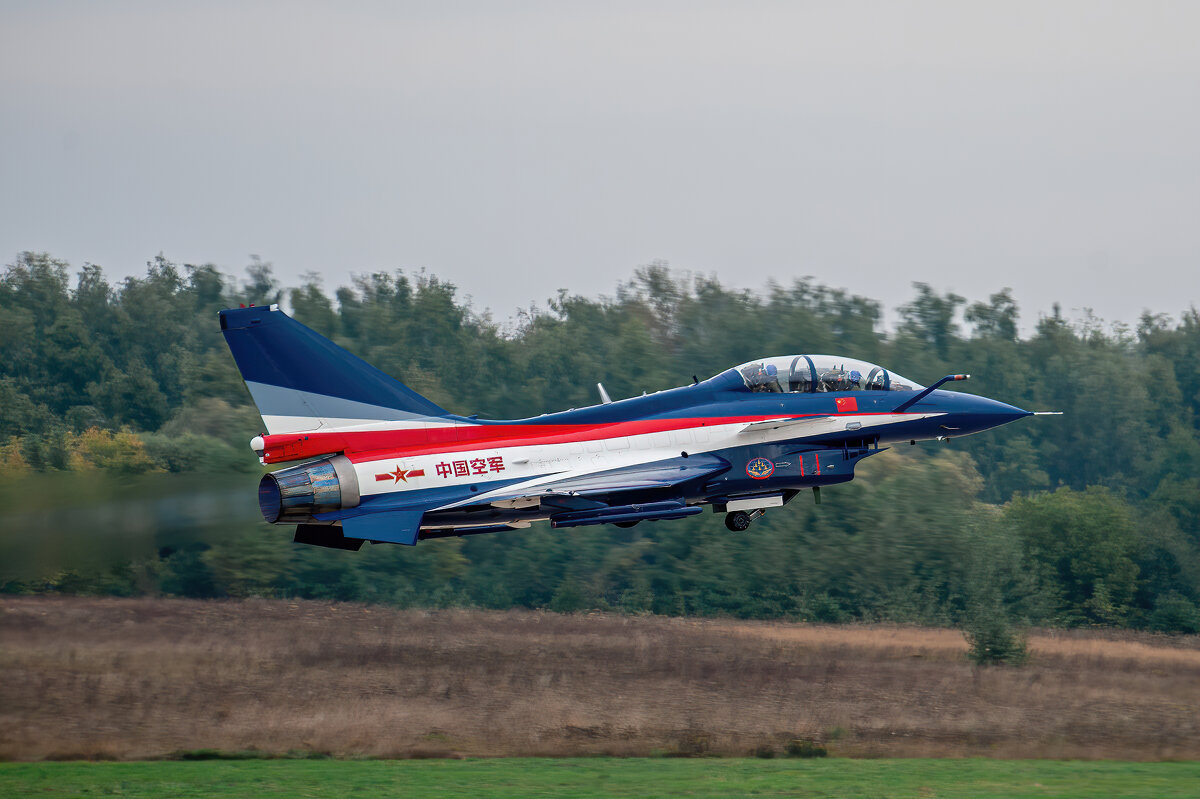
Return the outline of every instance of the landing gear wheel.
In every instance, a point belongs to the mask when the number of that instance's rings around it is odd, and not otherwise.
[[[728,529],[735,532],[742,532],[746,530],[750,527],[752,520],[752,516],[743,511],[732,512],[727,514],[725,520],[725,524]]]
[[[614,525],[620,528],[631,528],[638,524],[640,520],[634,520],[636,521],[614,522]]]

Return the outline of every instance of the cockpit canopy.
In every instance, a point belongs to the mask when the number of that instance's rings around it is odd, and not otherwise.
[[[832,355],[797,355],[766,358],[746,363],[735,368],[751,392],[794,393],[837,392],[870,390],[889,391],[907,391],[920,390],[924,387],[895,373],[864,361]]]

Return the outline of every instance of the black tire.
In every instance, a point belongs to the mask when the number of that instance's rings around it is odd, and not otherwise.
[[[640,520],[634,520],[636,521],[614,522],[614,525],[620,528],[631,528],[638,524]]]
[[[749,528],[752,521],[749,515],[743,511],[732,512],[727,514],[725,520],[725,524],[728,529],[735,532],[743,532]]]

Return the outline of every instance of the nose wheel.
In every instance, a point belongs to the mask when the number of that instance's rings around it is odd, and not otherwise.
[[[728,513],[725,519],[725,524],[728,529],[735,532],[742,532],[748,529],[753,521],[764,513],[764,509],[757,509],[748,513],[744,511],[739,511]]]

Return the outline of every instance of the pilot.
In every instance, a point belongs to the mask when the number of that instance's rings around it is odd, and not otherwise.
[[[765,370],[765,376],[764,387],[760,390],[773,393],[784,393],[778,378],[778,368],[773,364],[767,364]]]
[[[848,371],[843,368],[834,368],[821,375],[820,382],[822,390],[829,392],[835,392],[859,390],[863,382],[861,372],[854,370]]]
[[[743,373],[748,386],[752,392],[783,392],[778,380],[778,371],[775,365],[769,364],[764,367],[762,363],[756,363],[744,368]]]

